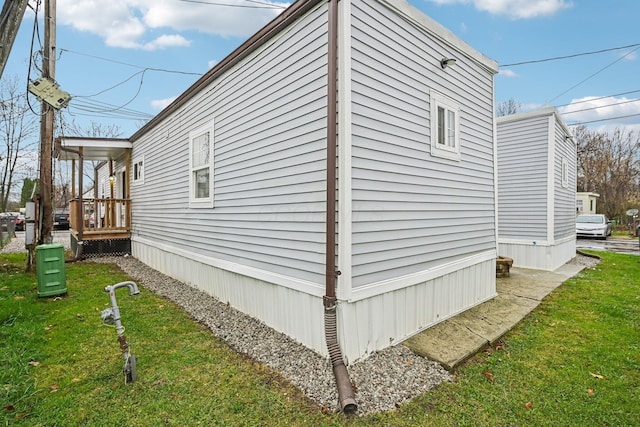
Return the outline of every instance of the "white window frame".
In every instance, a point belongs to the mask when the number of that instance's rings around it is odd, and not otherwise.
[[[135,184],[144,184],[144,167],[145,165],[144,156],[135,159],[132,163],[132,178],[133,176],[132,183]]]
[[[568,163],[567,159],[563,157],[562,159],[561,170],[561,184],[563,188],[567,188],[569,185],[569,176]]]
[[[448,159],[460,161],[460,106],[448,98],[432,90],[430,96],[431,153],[431,155]],[[444,141],[439,141],[439,116],[438,111],[441,107],[444,112]],[[453,145],[447,143],[448,133],[453,130]],[[450,123],[451,117],[453,113],[453,124]]]
[[[189,133],[189,208],[212,208],[214,203],[214,122],[212,119],[208,124],[200,128]],[[209,135],[209,143],[208,162],[200,165],[194,165],[194,143],[196,139],[201,137],[208,133]],[[209,179],[208,197],[196,197],[196,188],[195,177],[196,172],[208,169]]]

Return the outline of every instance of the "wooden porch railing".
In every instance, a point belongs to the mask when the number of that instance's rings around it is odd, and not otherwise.
[[[83,199],[81,213],[81,217],[79,218],[78,206],[79,200],[75,199],[70,202],[69,210],[70,210],[69,220],[71,229],[78,231],[81,221],[82,223],[83,233],[90,233],[97,232],[102,233],[125,232],[130,232],[131,228],[131,201],[128,199]]]

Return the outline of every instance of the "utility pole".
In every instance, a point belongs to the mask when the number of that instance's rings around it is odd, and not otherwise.
[[[40,167],[39,226],[38,240],[39,244],[51,243],[53,239],[52,235],[53,227],[52,189],[53,185],[52,168],[54,108],[42,101],[42,108],[40,138]],[[44,0],[44,45],[42,71],[43,78],[55,81],[56,35],[56,0]]]

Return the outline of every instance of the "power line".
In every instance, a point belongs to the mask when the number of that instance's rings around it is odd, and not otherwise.
[[[92,98],[102,94],[124,84],[138,75],[140,75],[144,76],[144,73],[148,70],[143,70],[135,73],[128,77],[124,80],[98,92],[94,94],[90,95],[73,95],[74,98]]]
[[[572,58],[576,57],[596,54],[603,53],[611,51],[625,49],[640,46],[640,43],[630,45],[599,50],[568,55],[535,60],[525,61],[516,63],[508,64],[503,64],[502,67],[510,67],[522,65],[552,61]]]
[[[132,102],[140,93],[145,73],[148,71],[153,71],[177,74],[201,76],[203,73],[197,73],[166,69],[162,68],[146,67],[141,66],[111,59],[74,51],[67,49],[60,49],[61,54],[65,52],[76,54],[131,67],[141,69],[135,73],[119,82],[109,87],[91,95],[73,95],[74,99],[83,98],[92,98],[114,89],[126,83],[135,77],[139,75],[141,76],[139,86],[135,95],[130,100],[120,107],[116,106],[111,106],[114,108],[102,109],[98,111],[85,108],[84,111],[93,112],[99,112],[103,113],[110,112],[115,112],[124,109],[122,108]],[[75,107],[80,110],[84,110],[75,101]],[[147,120],[151,117],[142,118]]]
[[[275,5],[275,4],[257,0],[244,0],[251,3],[267,5],[277,7],[284,9],[287,7],[285,6]]]
[[[233,7],[240,8],[265,9],[284,9],[287,7],[274,4],[268,4],[270,3],[249,0],[245,0],[252,3],[259,4],[257,5],[250,5],[234,4],[214,2],[207,1],[201,0],[177,0],[180,1],[190,3],[210,5],[219,6]]]
[[[69,105],[75,109],[82,111],[94,113],[111,113],[116,112],[131,118],[150,119],[154,116],[148,113],[127,108],[120,108],[112,104],[96,101],[74,100],[74,103]]]
[[[640,48],[640,44],[636,48],[628,52],[616,60],[579,82],[563,92],[548,101],[551,102],[556,99],[574,89],[583,83],[589,80],[613,65],[622,60],[633,53]]]
[[[640,100],[640,99],[633,99],[635,100],[630,100],[599,106],[586,108],[562,113],[564,115],[576,113],[586,111],[598,109],[608,107],[626,104],[628,103],[639,102]]]
[[[581,103],[589,102],[601,99],[613,97],[630,94],[640,92],[640,90],[632,90],[634,91],[630,91],[609,95],[587,99],[579,101],[575,101],[570,103],[564,104],[556,105],[556,107],[560,107],[578,104]]]
[[[606,121],[621,119],[633,117],[640,116],[640,113],[636,113],[638,114],[634,114],[619,116],[602,119],[599,119],[587,121],[583,121],[570,124],[567,125],[569,126],[574,126],[586,124],[599,122]]]
[[[108,112],[110,111],[103,112],[99,112],[95,111],[78,109],[78,111],[73,112],[69,111],[69,115],[73,116],[96,117],[123,120],[147,121],[151,119],[148,117],[139,117],[133,116],[126,114],[121,114],[117,112]]]
[[[66,52],[82,56],[90,57],[92,58],[127,66],[144,70],[155,71],[169,73],[189,75],[202,76],[203,73],[190,72],[178,70],[174,70],[161,68],[148,67],[124,62],[94,55],[89,54],[75,51],[67,49],[61,48],[60,53]]]

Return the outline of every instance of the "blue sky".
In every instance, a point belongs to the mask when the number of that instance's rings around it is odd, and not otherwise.
[[[191,85],[202,74],[278,14],[287,3],[260,0],[58,0],[56,81],[74,97],[65,112],[65,122],[75,121],[82,126],[90,121],[118,125],[124,138],[130,136],[141,126],[143,117],[150,118]],[[567,124],[627,116],[631,117],[587,123],[591,128],[610,131],[617,126],[640,132],[640,33],[637,22],[640,12],[640,1],[630,0],[408,0],[411,4],[443,25],[476,49],[499,63],[501,71],[495,78],[496,98],[498,102],[513,98],[526,110],[558,105]],[[16,75],[24,79],[28,73],[34,15],[27,12],[2,78]],[[601,50],[609,51],[566,59],[514,66],[508,64],[572,55]],[[31,65],[31,78],[38,78],[39,72]],[[221,6],[220,2],[241,7]],[[34,50],[40,46],[37,35]],[[638,44],[624,49],[609,49]]]

